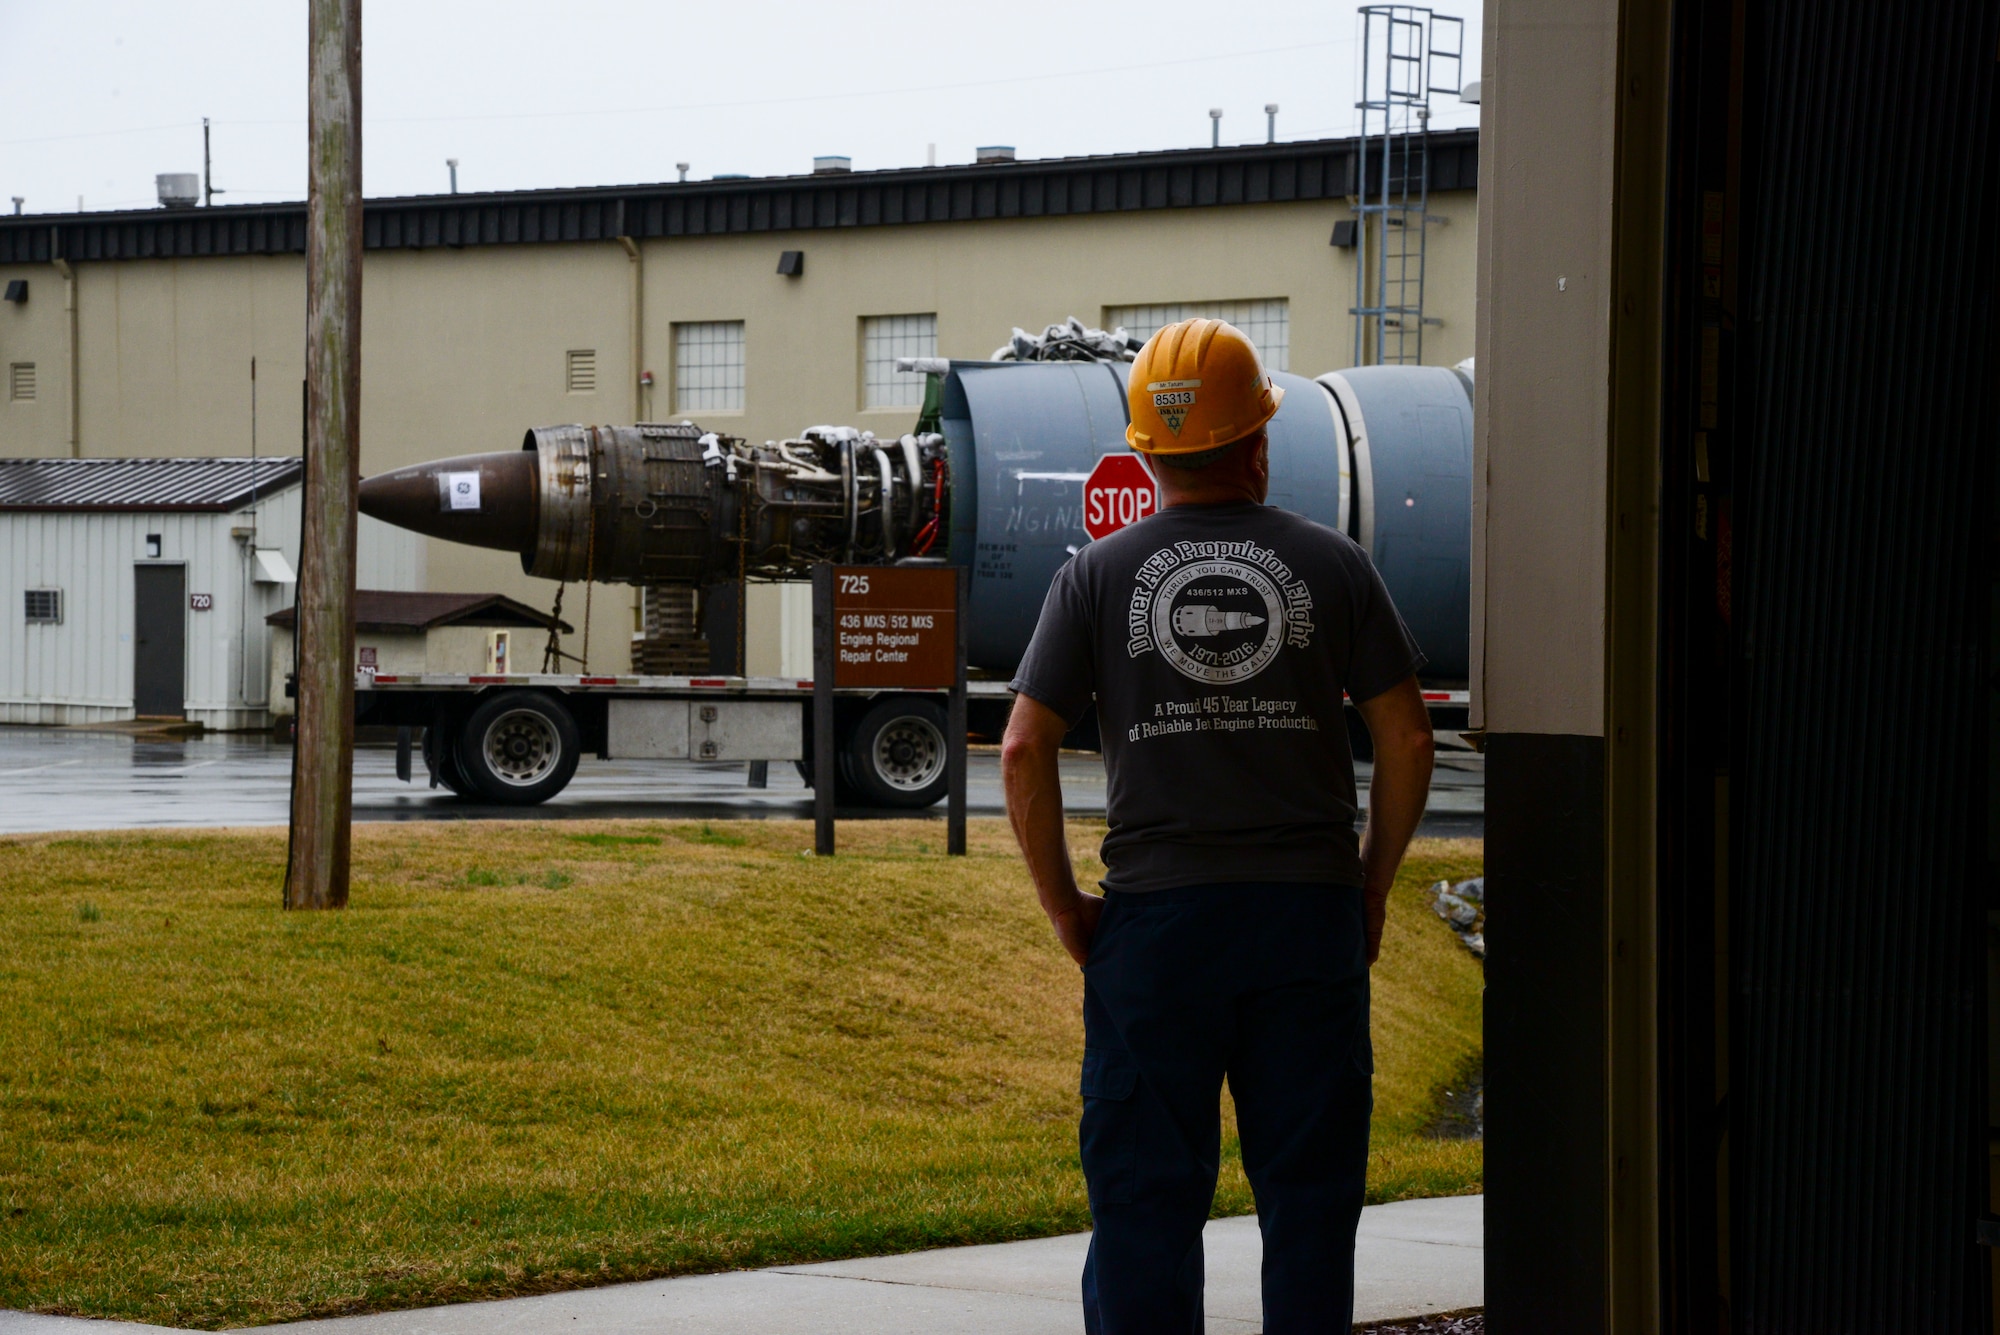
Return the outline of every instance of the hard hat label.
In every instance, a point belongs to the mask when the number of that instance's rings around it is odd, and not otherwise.
[[[1202,385],[1200,378],[1148,382],[1146,388],[1156,411],[1171,433],[1177,437],[1196,400],[1193,391]]]
[[[1194,392],[1186,390],[1174,390],[1154,393],[1150,396],[1156,412],[1172,434],[1177,436],[1195,402]]]

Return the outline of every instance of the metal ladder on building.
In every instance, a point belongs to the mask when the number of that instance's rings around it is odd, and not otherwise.
[[[1441,84],[1455,93],[1462,79],[1463,20],[1421,6],[1385,4],[1361,6],[1361,115],[1354,210],[1358,216],[1354,318],[1354,365],[1419,364],[1422,358],[1426,234],[1428,229],[1428,133],[1431,90],[1440,84],[1440,66],[1449,63],[1450,82]]]

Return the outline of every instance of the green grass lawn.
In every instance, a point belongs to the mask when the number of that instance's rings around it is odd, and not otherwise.
[[[353,905],[341,913],[281,913],[282,830],[0,838],[0,1306],[211,1328],[540,1291],[678,1273],[1043,1235],[1088,1227],[1075,1146],[1081,981],[1041,919],[1003,823],[973,821],[969,858],[943,858],[940,823],[846,823],[837,862],[812,859],[809,824],[435,824],[357,826]],[[1481,1147],[1425,1137],[1438,1092],[1478,1054],[1481,972],[1422,902],[1424,883],[1477,871],[1478,842],[1420,842],[1403,877],[1374,987],[1377,1108],[1369,1183],[1373,1201],[1478,1190]],[[1216,1213],[1253,1208],[1231,1145]],[[1079,861],[1094,873],[1097,826],[1073,830]]]

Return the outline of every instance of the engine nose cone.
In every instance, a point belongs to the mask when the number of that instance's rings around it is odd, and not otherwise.
[[[531,555],[535,548],[539,499],[536,455],[532,452],[514,451],[443,459],[363,479],[358,490],[361,513],[422,534],[465,544]]]

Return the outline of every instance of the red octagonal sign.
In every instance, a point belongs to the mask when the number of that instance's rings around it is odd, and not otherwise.
[[[1153,513],[1159,508],[1157,492],[1153,479],[1135,453],[1103,455],[1084,482],[1084,528],[1092,540],[1099,540]]]

